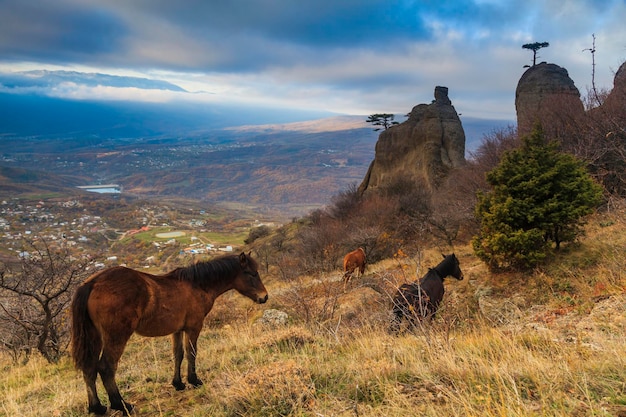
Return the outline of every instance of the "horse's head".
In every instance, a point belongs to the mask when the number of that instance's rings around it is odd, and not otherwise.
[[[235,284],[234,288],[240,293],[248,297],[259,304],[267,302],[268,297],[268,293],[261,280],[258,271],[258,263],[249,255],[242,252],[239,256],[241,270],[235,280]]]
[[[448,255],[443,255],[444,260],[441,264],[446,263],[446,276],[452,276],[458,280],[463,280],[464,276],[462,271],[460,267],[460,264],[458,259],[454,253]]]

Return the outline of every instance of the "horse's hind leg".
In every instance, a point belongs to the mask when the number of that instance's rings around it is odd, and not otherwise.
[[[98,340],[94,341],[94,355],[83,370],[83,377],[87,388],[88,400],[88,412],[100,415],[104,415],[107,411],[107,407],[102,405],[97,394],[96,381],[98,372],[97,368],[98,358],[101,349],[101,345]]]
[[[344,286],[344,290],[346,289],[352,277],[354,270],[347,269],[343,277]]]
[[[175,364],[174,371],[174,375],[172,383],[176,390],[184,390],[186,385],[182,382],[181,373],[181,366],[184,355],[184,352],[182,343],[183,337],[182,332],[178,331],[172,335],[172,344]]]
[[[99,399],[96,388],[96,382],[97,372],[94,366],[93,372],[83,372],[83,377],[85,382],[87,386],[88,402],[88,413],[94,413],[98,415],[102,415],[106,414],[107,408],[106,406],[102,405]]]
[[[101,377],[109,398],[111,409],[122,411],[126,415],[131,413],[133,406],[123,400],[118,387],[115,381],[115,376],[119,360],[130,335],[125,335],[117,334],[116,340],[113,342],[110,340],[105,342],[103,352],[98,365],[98,372]]]

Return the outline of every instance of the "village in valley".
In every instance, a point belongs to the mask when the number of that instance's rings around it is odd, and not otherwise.
[[[11,263],[30,258],[32,249],[42,242],[49,247],[68,248],[74,256],[90,260],[88,268],[94,270],[116,265],[126,265],[138,268],[156,268],[166,257],[205,255],[212,253],[229,253],[242,245],[250,227],[260,225],[259,221],[238,221],[233,224],[228,224],[229,219],[221,217],[216,221],[214,214],[204,209],[177,208],[144,202],[131,204],[120,202],[118,197],[100,197],[113,206],[103,209],[106,205],[97,197],[89,196],[83,199],[74,197],[46,199],[7,198],[0,200],[0,232],[2,239],[0,246],[0,260]]]

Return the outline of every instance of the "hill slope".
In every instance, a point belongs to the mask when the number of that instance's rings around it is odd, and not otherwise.
[[[387,334],[390,295],[398,283],[412,280],[440,257],[438,251],[426,251],[422,261],[401,256],[369,266],[365,278],[344,289],[339,272],[325,276],[303,276],[289,282],[282,281],[274,270],[262,276],[271,295],[267,305],[256,307],[239,295],[229,293],[218,300],[199,342],[198,371],[206,385],[177,393],[170,385],[172,363],[168,338],[148,339],[134,336],[121,360],[118,379],[124,395],[145,415],[273,416],[277,415],[398,416],[431,415],[531,416],[540,415],[565,416],[626,416],[626,396],[623,385],[626,375],[623,342],[626,337],[626,276],[623,271],[626,249],[626,218],[622,212],[594,216],[587,227],[587,239],[565,248],[547,269],[529,274],[491,275],[466,246],[457,249],[466,280],[446,283],[447,291],[439,318],[423,327],[397,336]],[[10,365],[4,358],[3,367],[12,370],[0,376],[0,386],[4,393],[0,405],[7,415],[83,415],[86,405],[83,382],[66,359],[58,365],[48,365],[34,358],[26,365]],[[279,309],[289,313],[289,324],[271,326],[258,319],[269,309]]]

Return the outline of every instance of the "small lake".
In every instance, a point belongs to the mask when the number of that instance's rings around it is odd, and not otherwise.
[[[117,194],[121,193],[121,187],[117,184],[104,184],[102,185],[95,185],[79,186],[76,187],[89,192],[102,193],[112,193]]]
[[[121,193],[121,191],[119,189],[115,188],[85,188],[84,190],[86,191],[100,193]]]

